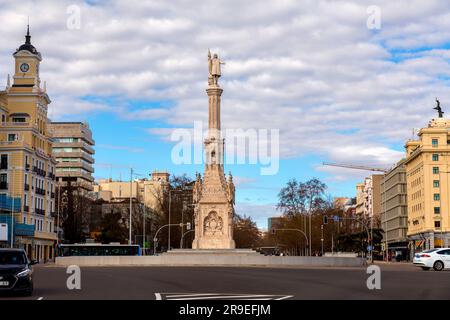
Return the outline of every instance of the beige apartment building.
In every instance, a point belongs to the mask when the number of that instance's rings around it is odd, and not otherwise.
[[[358,183],[356,187],[357,194],[356,199],[356,215],[362,217],[367,218],[374,217],[374,221],[379,225],[379,222],[381,218],[381,182],[383,175],[376,174],[365,178],[363,183]]]
[[[438,118],[429,122],[428,127],[421,129],[418,134],[419,140],[410,140],[405,144],[406,154],[405,163],[406,171],[408,202],[408,235],[410,239],[410,248],[413,252],[436,247],[448,247],[450,243],[449,201],[450,143],[450,119]]]
[[[402,259],[407,259],[409,255],[408,252],[408,241],[407,232],[408,226],[407,221],[408,217],[407,198],[407,186],[405,160],[403,159],[392,168],[385,174],[381,182],[381,207],[382,211],[381,220],[381,227],[384,231],[383,243],[387,245],[387,251],[390,255],[401,256]]]
[[[109,202],[121,202],[127,199],[130,199],[130,194],[132,199],[136,199],[139,203],[143,203],[146,207],[155,209],[156,210],[160,209],[163,202],[163,192],[169,188],[169,181],[170,173],[163,171],[153,171],[151,175],[151,179],[137,179],[132,182],[125,181],[100,180],[93,187],[94,194],[97,199],[102,199]]]
[[[364,192],[364,183],[357,183],[356,186],[356,199],[355,212],[356,216],[362,216],[364,212],[364,197],[365,199]]]
[[[46,91],[45,84],[42,86],[39,74],[39,67],[42,60],[42,56],[31,43],[31,37],[28,30],[24,44],[19,47],[13,55],[15,61],[14,74],[12,84],[9,75],[5,90],[0,91],[0,115],[1,119],[0,136],[0,153],[1,157],[0,178],[0,222],[8,222],[9,241],[0,245],[5,246],[10,246],[12,241],[14,247],[25,249],[29,258],[44,261],[53,259],[53,250],[56,239],[54,222],[55,200],[54,175],[56,162],[51,155],[52,144],[48,129],[49,121],[47,117],[48,105],[51,101]],[[13,223],[10,222],[13,215]]]
[[[57,162],[56,169],[56,177],[59,185],[64,186],[69,181],[74,185],[82,188],[88,191],[92,191],[94,179],[92,175],[94,171],[93,165],[94,161],[93,156],[95,152],[93,148],[95,143],[92,137],[92,133],[87,123],[77,122],[51,122],[49,125],[49,130],[52,136],[53,142],[53,146],[52,153]]]

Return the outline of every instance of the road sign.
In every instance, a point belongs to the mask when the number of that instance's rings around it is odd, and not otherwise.
[[[367,251],[372,251],[373,249],[371,245],[367,246]]]
[[[187,223],[186,224],[186,229],[189,230],[191,229],[191,223],[189,222]]]
[[[0,241],[8,241],[8,225],[5,223],[1,223],[0,226]]]
[[[339,222],[340,218],[339,216],[335,215],[333,218],[334,222]]]

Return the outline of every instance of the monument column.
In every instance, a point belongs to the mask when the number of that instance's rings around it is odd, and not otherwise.
[[[212,58],[210,52],[208,56],[209,68],[208,86],[207,88],[209,117],[208,126],[208,134],[204,142],[206,160],[204,178],[197,174],[193,192],[195,223],[195,237],[192,246],[193,249],[235,249],[235,244],[233,237],[234,193],[234,185],[230,174],[228,181],[225,176],[223,164],[224,162],[224,142],[222,138],[221,131],[220,110],[221,112],[221,95],[223,91],[218,84],[218,80],[221,75],[220,68],[220,64],[223,64],[215,53]]]

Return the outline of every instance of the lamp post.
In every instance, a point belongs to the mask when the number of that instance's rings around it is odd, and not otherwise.
[[[15,221],[14,216],[14,204],[15,200],[14,195],[14,170],[18,169],[17,168],[12,166],[11,169],[11,188],[10,192],[11,200],[11,243],[10,245],[12,249],[14,246],[14,225]]]
[[[133,176],[133,170],[134,169],[130,168],[130,201],[129,220],[129,245],[133,244],[132,243],[132,194]]]
[[[57,247],[59,244],[59,239],[60,231],[59,233],[60,219],[60,209],[61,197],[60,182],[58,179],[57,183],[58,193],[57,214],[57,221],[56,225],[57,237]]]
[[[146,221],[146,208],[145,204],[142,204],[143,210],[143,255],[145,255],[145,233],[146,225],[145,227]]]

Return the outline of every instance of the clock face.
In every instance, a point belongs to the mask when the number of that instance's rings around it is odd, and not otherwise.
[[[20,67],[20,70],[23,72],[27,72],[29,69],[30,68],[28,64],[26,63],[22,63]]]

